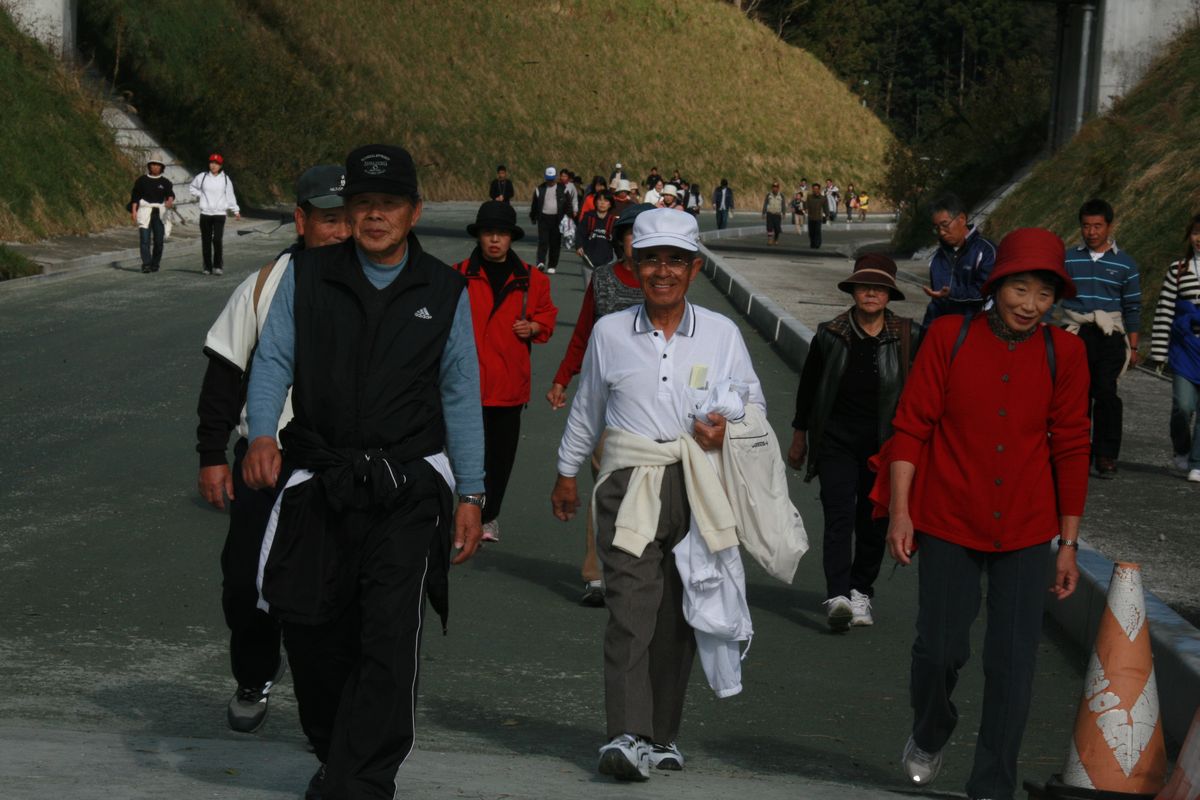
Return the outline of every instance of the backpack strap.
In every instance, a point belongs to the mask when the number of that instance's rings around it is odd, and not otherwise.
[[[967,336],[971,324],[975,317],[975,312],[964,316],[958,335],[950,355],[950,363],[952,363],[957,353],[963,344]]]
[[[1049,325],[1042,325],[1046,349],[1046,358],[1052,381],[1052,386],[1056,385],[1056,357],[1052,333],[1051,329]]]

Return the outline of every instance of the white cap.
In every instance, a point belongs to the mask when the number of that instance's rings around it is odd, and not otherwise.
[[[557,176],[557,169],[553,166],[548,166],[546,169],[544,174],[545,180],[554,180]]]
[[[618,179],[615,183],[613,189],[614,194],[623,191],[628,192],[632,191],[631,183],[626,179]]]
[[[678,192],[677,187],[673,184],[666,184],[663,189],[661,193],[663,195],[667,195],[678,196]]]
[[[617,169],[622,169],[624,165],[620,162],[616,162],[615,167]]]
[[[669,208],[657,208],[646,210],[638,215],[634,221],[632,247],[639,249],[667,246],[679,248],[693,252],[698,252],[699,228],[695,217]]]

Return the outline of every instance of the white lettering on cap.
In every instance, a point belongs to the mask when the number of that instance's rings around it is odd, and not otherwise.
[[[360,161],[363,170],[367,175],[376,176],[385,174],[389,167],[390,160],[390,156],[383,154],[369,154],[362,157]]]

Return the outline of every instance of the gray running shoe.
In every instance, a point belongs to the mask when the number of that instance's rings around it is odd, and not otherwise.
[[[252,733],[258,730],[264,723],[269,709],[269,694],[274,685],[281,679],[287,668],[286,660],[281,658],[280,665],[273,680],[260,687],[249,687],[239,686],[229,703],[227,710],[227,720],[230,727],[234,732]]]
[[[651,766],[657,769],[675,771],[682,771],[684,764],[684,758],[676,744],[673,742],[666,745],[654,743],[650,745],[649,757]]]
[[[912,784],[918,786],[925,786],[932,782],[937,776],[940,771],[943,760],[943,751],[930,753],[919,748],[915,742],[914,738],[910,736],[905,746],[902,757],[902,762],[907,776]]]
[[[853,611],[850,599],[845,596],[840,595],[826,600],[823,604],[827,611],[827,623],[832,632],[844,632],[849,629],[853,615]]]

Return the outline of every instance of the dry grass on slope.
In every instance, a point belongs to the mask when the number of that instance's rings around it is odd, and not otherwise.
[[[238,186],[257,200],[286,196],[290,177],[303,165],[336,157],[365,140],[407,143],[420,164],[423,190],[430,199],[479,199],[499,162],[507,163],[524,197],[550,162],[605,176],[618,159],[639,179],[655,164],[668,175],[676,167],[710,193],[718,178],[728,177],[745,209],[775,176],[789,186],[805,174],[868,187],[880,185],[889,132],[816,58],[781,41],[725,3],[676,0],[632,0],[487,3],[368,0],[339,4],[300,0],[211,0],[201,17],[168,4],[151,12],[113,0],[90,0],[81,11],[91,35],[111,60],[118,20],[126,43],[120,72],[133,82],[143,111],[193,159],[212,147],[224,147],[242,178]],[[196,74],[212,76],[217,85],[184,90],[210,102],[191,104],[171,99]],[[154,52],[158,62],[137,59],[133,52]]]

